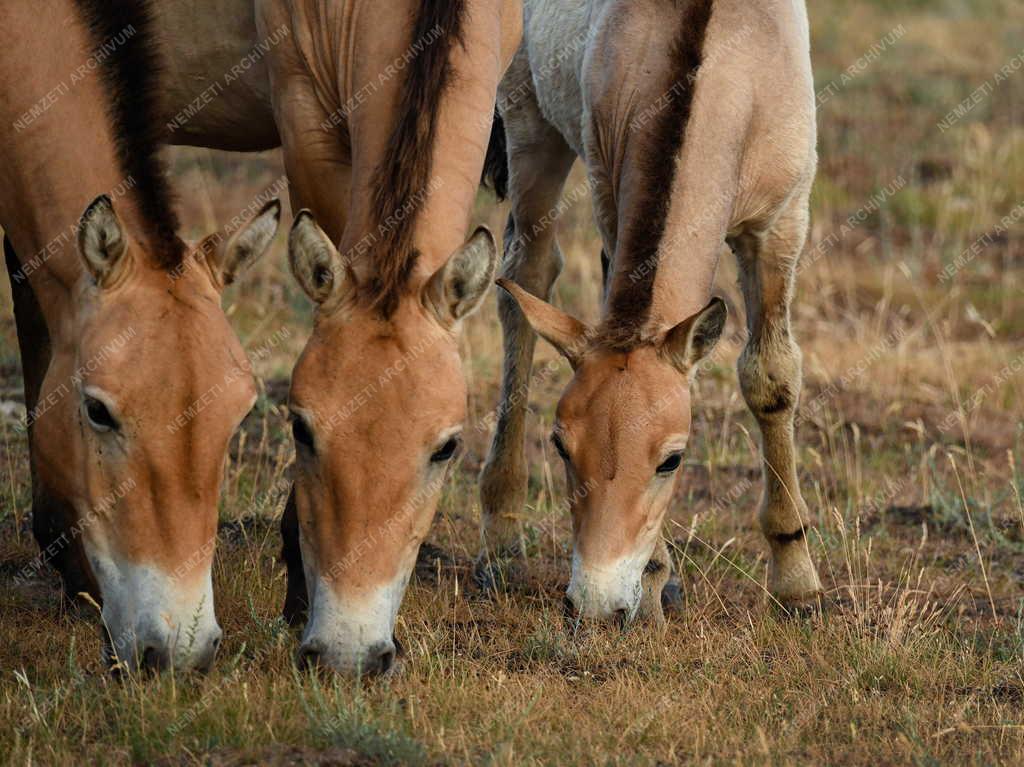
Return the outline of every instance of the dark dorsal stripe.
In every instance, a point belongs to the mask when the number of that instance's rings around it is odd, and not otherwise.
[[[657,100],[647,107],[654,112],[643,146],[641,174],[642,181],[634,216],[623,232],[618,248],[619,252],[607,302],[607,311],[599,335],[599,343],[612,349],[627,350],[641,344],[643,329],[649,317],[658,267],[658,249],[664,235],[676,169],[676,160],[683,146],[687,125],[691,114],[696,73],[702,62],[705,35],[712,12],[713,0],[677,0],[672,4],[678,10],[679,25],[671,46],[669,64],[662,89],[653,96]],[[659,101],[664,96],[669,102],[662,108]],[[642,106],[637,108],[637,114],[645,114]]]
[[[173,199],[164,166],[159,157],[160,139],[159,114],[160,68],[153,10],[149,0],[76,0],[79,11],[91,34],[100,62],[100,74],[109,98],[108,108],[118,159],[126,178],[132,181],[133,195],[146,230],[144,234],[151,252],[160,266],[169,269],[179,266],[184,255],[184,245],[177,236],[178,222],[172,203]]]
[[[465,0],[423,0],[414,24],[410,46],[423,45],[401,87],[392,134],[374,178],[372,233],[377,237],[371,257],[375,272],[362,291],[366,300],[386,319],[393,313],[412,273],[419,255],[413,245],[414,226],[430,181],[441,98],[453,79],[451,53],[456,43],[463,44],[463,23],[465,15]],[[396,223],[394,213],[415,202],[415,209]]]

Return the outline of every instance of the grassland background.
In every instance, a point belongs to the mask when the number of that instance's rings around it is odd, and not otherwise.
[[[567,635],[559,614],[570,543],[561,472],[546,443],[553,407],[569,373],[567,366],[534,385],[528,435],[532,485],[527,510],[529,576],[519,588],[494,600],[477,593],[469,576],[478,541],[477,476],[490,436],[485,417],[497,403],[501,348],[493,296],[469,324],[462,345],[471,394],[467,447],[451,477],[428,540],[435,548],[409,589],[396,631],[408,650],[402,674],[371,684],[301,675],[291,665],[297,639],[277,618],[284,591],[277,527],[292,454],[283,411],[290,369],[309,331],[312,310],[288,274],[283,240],[225,299],[234,324],[249,351],[275,347],[254,361],[265,391],[232,446],[214,574],[217,609],[226,636],[216,669],[206,677],[113,681],[101,670],[96,616],[62,612],[54,574],[16,585],[12,576],[33,559],[26,446],[11,416],[0,422],[0,760],[14,764],[485,763],[1021,763],[1024,759],[1024,513],[1023,504],[1024,233],[1019,223],[1000,233],[995,224],[1024,202],[1024,70],[993,84],[999,68],[1024,54],[1024,5],[1017,0],[810,0],[815,78],[823,97],[812,231],[793,314],[807,379],[799,430],[801,480],[813,517],[812,546],[833,605],[823,613],[789,619],[772,608],[764,594],[765,550],[753,520],[760,492],[757,430],[738,392],[733,364],[742,344],[742,311],[732,259],[724,257],[717,287],[732,309],[724,352],[696,385],[694,434],[666,531],[684,583],[684,604],[661,633],[645,627]],[[283,173],[279,153],[247,156],[176,149],[168,152],[189,237],[223,226]],[[599,247],[587,199],[568,208],[558,227],[567,265],[556,291],[557,303],[588,319],[598,315]],[[22,401],[15,332],[5,280],[0,318],[0,401]],[[984,82],[992,86],[968,114],[944,131],[938,123]],[[481,192],[476,218],[501,231],[508,209]],[[985,234],[984,251],[947,281],[941,270]],[[896,30],[896,40],[863,68],[855,62]],[[540,345],[538,364],[555,358]]]

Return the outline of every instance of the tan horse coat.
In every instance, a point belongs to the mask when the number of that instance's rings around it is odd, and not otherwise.
[[[772,551],[767,584],[778,600],[798,600],[816,593],[820,585],[805,542],[806,510],[796,473],[792,423],[800,389],[800,355],[788,323],[795,267],[807,234],[807,200],[815,169],[815,114],[805,7],[795,0],[750,3],[739,0],[590,0],[573,4],[551,0],[526,0],[523,43],[498,92],[507,131],[513,208],[506,237],[505,285],[510,292],[500,303],[506,350],[501,417],[481,483],[487,558],[518,551],[518,519],[525,499],[527,473],[523,453],[525,408],[534,342],[528,323],[569,357],[576,371],[558,406],[553,439],[565,463],[572,496],[574,556],[568,595],[572,609],[586,616],[628,618],[638,611],[660,618],[659,594],[670,564],[659,534],[690,431],[689,380],[701,358],[712,350],[725,324],[725,304],[708,300],[721,248],[727,242],[739,260],[749,339],[738,366],[743,395],[759,423],[763,439],[765,494],[759,521]],[[553,229],[541,217],[554,208],[575,158],[587,164],[607,275],[602,320],[591,329],[544,302],[562,265]]]
[[[0,209],[24,370],[33,481],[33,529],[42,549],[41,560],[57,565],[70,596],[86,590],[101,601],[110,657],[129,665],[207,667],[221,638],[213,610],[210,572],[220,481],[228,440],[256,396],[246,357],[220,308],[220,291],[248,261],[258,257],[277,229],[278,207],[269,208],[224,246],[209,240],[193,252],[178,239],[151,123],[157,86],[152,54],[152,22],[144,3],[34,2],[9,2],[0,32],[0,166],[5,170]],[[201,416],[173,427],[182,414],[212,391]],[[196,266],[171,276],[184,261]]]

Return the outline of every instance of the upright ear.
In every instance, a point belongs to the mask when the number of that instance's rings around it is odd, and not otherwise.
[[[207,247],[206,243],[212,239],[219,243],[218,235],[206,239],[200,247],[206,258],[212,272],[219,283],[219,287],[225,287],[233,283],[237,275],[257,261],[267,249],[276,234],[280,222],[281,206],[279,200],[275,199],[267,203],[256,216],[234,234],[223,248]]]
[[[442,325],[451,327],[476,309],[492,283],[498,260],[498,250],[494,237],[488,228],[480,226],[464,245],[452,254],[446,263],[430,277],[423,289],[423,300],[426,305],[432,307]]]
[[[533,329],[566,357],[574,369],[578,367],[586,348],[590,331],[586,325],[543,300],[534,296],[510,280],[502,278],[497,281],[497,285],[508,293],[516,302]]]
[[[720,297],[714,297],[706,307],[669,330],[660,346],[661,353],[684,375],[689,375],[697,363],[713,350],[725,327],[727,316],[727,308],[725,303]]]
[[[321,306],[337,299],[349,288],[352,280],[351,273],[337,249],[326,234],[318,225],[312,213],[307,209],[302,209],[293,222],[288,241],[289,261],[292,272],[299,284],[312,301]]]
[[[126,272],[131,260],[126,235],[114,210],[111,199],[106,195],[100,195],[85,209],[78,226],[78,248],[86,268],[98,286],[104,288],[115,285]]]

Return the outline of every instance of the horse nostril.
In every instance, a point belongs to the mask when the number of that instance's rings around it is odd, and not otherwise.
[[[148,646],[143,649],[139,665],[141,670],[150,671],[159,671],[163,669],[166,664],[166,659],[165,655],[158,647],[152,646]]]
[[[367,653],[363,673],[370,676],[384,674],[394,667],[396,656],[396,645],[392,642],[381,642],[372,646]]]
[[[205,673],[211,670],[215,662],[217,653],[220,645],[222,636],[219,632],[218,635],[212,638],[209,643],[207,650],[199,660],[197,664],[197,669]]]
[[[319,667],[321,661],[322,651],[319,647],[312,645],[307,645],[300,648],[298,655],[298,665],[300,669],[305,670]]]
[[[575,619],[576,609],[574,602],[568,595],[563,596],[563,614],[566,619]]]

